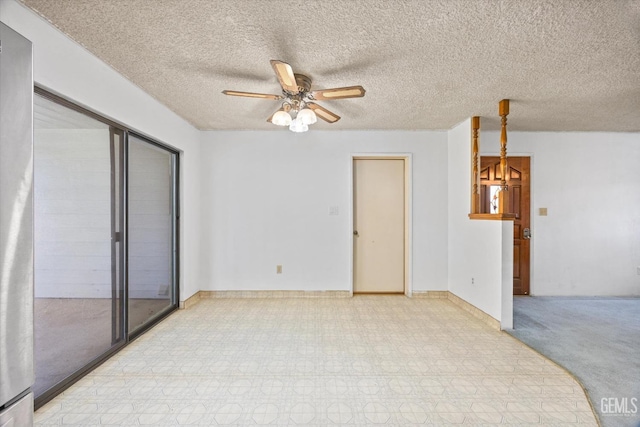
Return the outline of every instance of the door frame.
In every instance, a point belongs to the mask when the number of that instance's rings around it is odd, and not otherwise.
[[[404,160],[404,273],[404,295],[412,297],[412,232],[412,153],[351,153],[349,159],[349,216],[350,220],[349,241],[349,269],[350,273],[349,284],[350,296],[354,295],[354,239],[353,232],[355,223],[354,194],[354,178],[353,174],[354,170],[353,166],[355,160]]]
[[[535,220],[536,216],[534,210],[534,203],[535,195],[533,190],[535,178],[534,173],[534,154],[530,152],[510,152],[507,157],[507,162],[509,157],[530,157],[530,168],[529,181],[530,189],[529,193],[530,199],[530,227],[532,231],[532,239],[528,241],[530,246],[529,261],[529,292],[528,296],[534,296],[535,279],[534,266],[535,256],[535,252],[534,248],[535,244],[535,233],[536,227]],[[478,155],[481,157],[500,157],[500,153],[491,151],[489,152],[482,152]]]

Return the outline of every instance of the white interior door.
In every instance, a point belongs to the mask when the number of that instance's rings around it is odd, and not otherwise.
[[[405,200],[404,159],[354,159],[354,293],[404,293],[405,251]]]

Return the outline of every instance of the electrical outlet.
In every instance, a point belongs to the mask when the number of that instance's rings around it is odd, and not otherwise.
[[[472,276],[471,280],[471,284],[474,284],[474,279]]]
[[[282,265],[277,265],[276,268],[276,273],[278,274],[282,274]]]

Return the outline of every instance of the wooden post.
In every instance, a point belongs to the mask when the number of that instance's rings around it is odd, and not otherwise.
[[[499,114],[501,117],[501,133],[500,142],[501,146],[500,155],[500,165],[501,179],[499,197],[498,213],[501,214],[508,213],[509,207],[509,198],[507,180],[508,167],[507,162],[507,116],[509,113],[509,99],[504,99],[499,102]]]
[[[479,154],[478,135],[480,127],[480,117],[474,116],[472,119],[472,150],[473,154],[472,175],[472,182],[471,213],[474,214],[480,213],[479,182]]]

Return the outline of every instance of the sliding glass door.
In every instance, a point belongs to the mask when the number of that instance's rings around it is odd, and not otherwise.
[[[34,104],[34,169],[35,325],[36,407],[40,406],[70,385],[178,306],[178,193],[178,153],[133,133],[124,127],[37,88]]]
[[[176,175],[177,169],[176,154],[130,133],[128,148],[128,228],[129,232],[128,247],[128,317],[129,333],[134,335],[157,317],[176,305],[175,281],[176,233]]]
[[[120,275],[122,244],[115,236],[121,234],[120,224],[122,200],[121,179],[123,152],[122,133],[105,123],[40,96],[35,96],[34,117],[34,170],[35,324],[35,346],[36,378],[34,393],[39,396],[70,378],[79,370],[123,342],[124,332],[121,327],[124,314],[120,303],[123,285]]]

